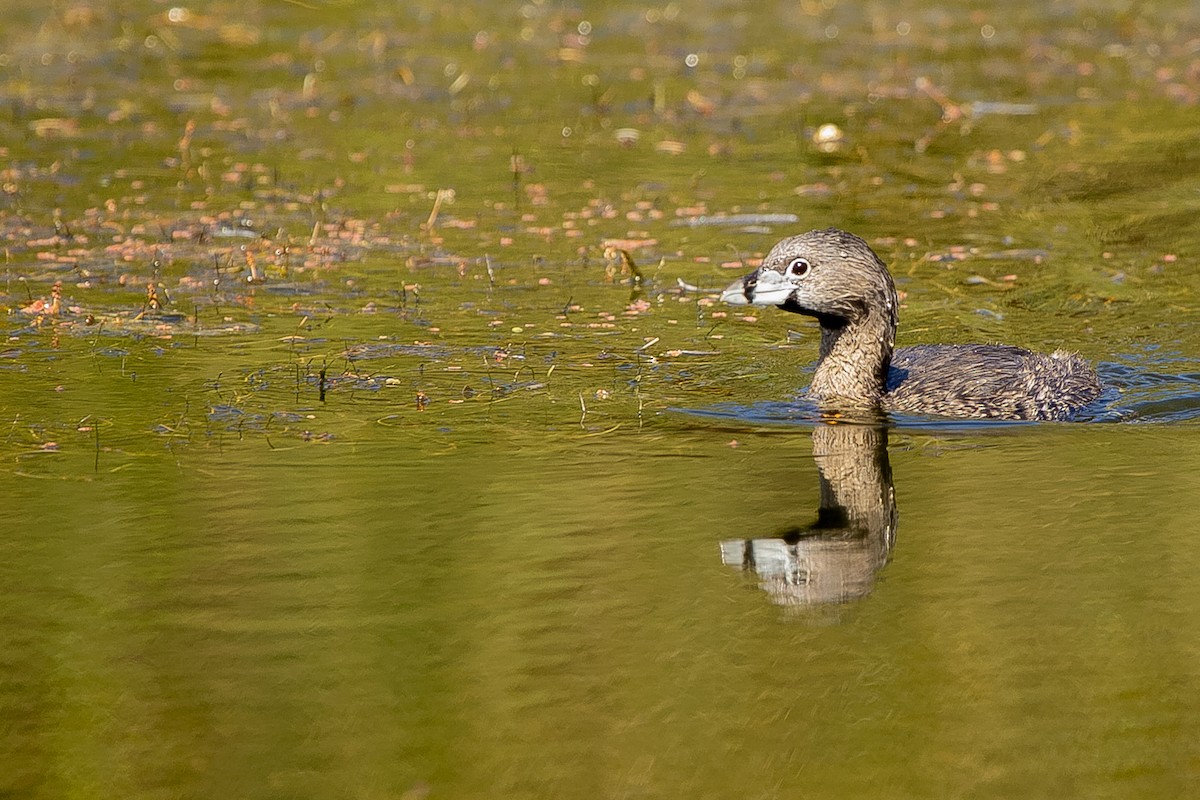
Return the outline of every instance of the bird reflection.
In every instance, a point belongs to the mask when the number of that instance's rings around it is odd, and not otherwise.
[[[792,607],[846,602],[866,596],[873,589],[876,572],[888,561],[893,545],[898,517],[887,450],[887,432],[885,427],[860,424],[818,424],[813,431],[813,455],[819,471],[820,505],[815,523],[793,528],[769,538],[725,540],[721,542],[722,563],[756,572],[762,587],[776,604]]]

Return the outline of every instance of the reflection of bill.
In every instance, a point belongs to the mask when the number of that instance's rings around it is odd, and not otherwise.
[[[775,603],[789,607],[844,602],[865,596],[872,590],[876,572],[888,561],[894,542],[897,518],[890,466],[886,449],[887,435],[884,427],[854,424],[818,424],[813,431],[813,454],[820,476],[820,504],[817,520],[808,526],[794,528],[770,538],[726,540],[721,542],[722,563],[756,572],[761,585]]]

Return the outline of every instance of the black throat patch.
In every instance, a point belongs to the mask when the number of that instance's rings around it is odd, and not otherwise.
[[[776,306],[782,310],[816,318],[821,327],[834,330],[839,330],[848,324],[849,320],[841,316],[815,310],[804,306],[797,302],[793,297],[789,297],[785,302]]]

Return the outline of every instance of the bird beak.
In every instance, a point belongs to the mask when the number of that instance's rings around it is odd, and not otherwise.
[[[786,281],[784,276],[775,270],[761,268],[746,275],[726,288],[721,295],[720,300],[732,305],[774,306],[785,303],[795,288]]]

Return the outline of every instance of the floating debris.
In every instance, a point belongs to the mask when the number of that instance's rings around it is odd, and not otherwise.
[[[221,224],[214,227],[212,231],[213,238],[236,238],[257,239],[262,236],[258,231],[246,226],[248,223],[235,226],[225,224]]]
[[[994,101],[976,101],[968,105],[969,113],[975,116],[993,115],[1012,116],[1020,116],[1033,115],[1039,113],[1040,109],[1038,105],[1030,103],[1018,103]]]
[[[776,225],[795,224],[800,220],[796,214],[780,213],[747,213],[745,214],[723,214],[709,215],[705,214],[674,220],[670,224],[675,227],[735,226],[762,225]]]
[[[619,144],[626,146],[631,146],[635,144],[640,140],[641,134],[638,129],[630,128],[618,128],[614,133],[614,137]]]
[[[823,183],[815,183],[798,186],[793,189],[793,194],[802,197],[827,197],[833,194],[833,189],[829,184]]]
[[[671,358],[682,357],[711,357],[720,355],[720,351],[704,350],[694,350],[672,349],[664,352],[662,356]]]
[[[986,259],[999,260],[1027,260],[1039,263],[1050,256],[1049,250],[1038,248],[1018,248],[986,253],[982,256]]]

